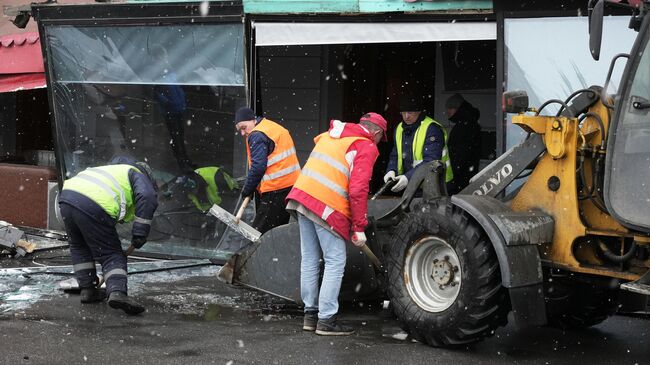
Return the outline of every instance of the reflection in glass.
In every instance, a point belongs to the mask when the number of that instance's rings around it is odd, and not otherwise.
[[[234,210],[239,195],[233,173],[240,173],[245,160],[241,142],[236,138],[232,123],[234,110],[245,104],[246,96],[243,80],[242,24],[215,24],[186,26],[52,27],[47,30],[51,71],[57,146],[66,178],[71,177],[88,167],[102,165],[117,156],[127,156],[149,162],[160,188],[158,209],[155,215],[149,240],[144,250],[174,255],[212,257],[224,236],[225,225],[204,213],[214,202],[229,210]],[[117,229],[125,240],[130,239],[130,227],[121,224]]]
[[[552,99],[564,100],[574,91],[594,85],[603,85],[610,61],[615,54],[629,52],[637,33],[628,28],[629,17],[606,17],[604,23],[602,47],[600,61],[593,61],[588,46],[588,21],[586,17],[558,17],[556,18],[504,19],[504,38],[506,53],[505,74],[506,90],[526,90],[529,96],[530,105],[537,107],[547,100]],[[511,124],[511,116],[507,116],[506,148],[510,148],[520,142],[526,134],[519,127]],[[618,85],[622,69],[613,74],[612,85]],[[553,105],[544,110],[543,114],[554,114],[558,108]]]

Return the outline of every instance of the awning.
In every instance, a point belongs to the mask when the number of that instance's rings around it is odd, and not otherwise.
[[[34,73],[32,74],[1,75],[0,76],[0,93],[34,89],[46,87],[46,81],[44,73]]]
[[[312,45],[331,44],[391,43],[449,41],[496,40],[496,22],[464,22],[442,23],[431,22],[421,23],[275,23],[255,22],[253,25],[255,29],[256,46]]]
[[[7,92],[46,87],[43,60],[39,35],[37,32],[24,33],[4,36],[0,37],[0,92]]]

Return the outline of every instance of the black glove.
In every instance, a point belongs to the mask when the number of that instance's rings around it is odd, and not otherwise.
[[[244,198],[252,198],[254,193],[254,191],[249,191],[251,192],[245,191],[243,190],[241,193],[242,200]]]
[[[145,244],[147,240],[146,237],[142,236],[133,236],[132,239],[131,243],[135,248],[139,249]]]

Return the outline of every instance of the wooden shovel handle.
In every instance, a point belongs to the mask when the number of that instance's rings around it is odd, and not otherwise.
[[[370,260],[376,267],[378,269],[382,269],[382,265],[378,258],[376,256],[370,249],[367,245],[364,245],[359,248],[367,255],[367,256]]]
[[[248,197],[245,197],[235,217],[236,224],[237,223],[239,223],[244,212],[251,199],[249,195]]]

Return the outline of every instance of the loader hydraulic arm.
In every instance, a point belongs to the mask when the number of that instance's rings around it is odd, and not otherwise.
[[[517,123],[530,134],[527,139],[509,150],[472,178],[469,185],[458,194],[480,195],[496,197],[539,157],[543,152],[547,151],[548,141],[541,137],[549,130],[553,130],[552,126],[547,127],[546,117],[539,116],[539,110],[535,116],[523,117],[530,119],[530,123]],[[593,86],[589,89],[580,90],[569,97],[566,102],[556,101],[562,105],[559,114],[565,117],[572,118],[585,112],[590,107],[597,102],[600,94],[600,88]],[[515,105],[521,113],[528,108],[526,104],[522,106],[519,99],[524,99],[527,105],[527,98],[525,92],[513,91],[511,95],[516,95],[517,100],[510,99],[508,93],[504,94],[504,103],[511,106]],[[540,108],[540,112],[546,104],[545,105]]]

